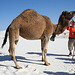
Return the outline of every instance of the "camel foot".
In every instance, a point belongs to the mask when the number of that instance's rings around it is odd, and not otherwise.
[[[16,67],[17,69],[21,69],[23,67],[17,66]]]
[[[49,66],[51,64],[49,63],[45,63],[46,66]]]

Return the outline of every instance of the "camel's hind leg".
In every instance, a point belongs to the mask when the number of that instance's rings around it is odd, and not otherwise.
[[[15,57],[15,48],[19,38],[19,30],[18,29],[14,29],[13,31],[12,27],[9,32],[9,41],[10,45],[9,50],[10,55],[15,64],[17,69],[18,69],[22,68],[17,64]]]
[[[42,55],[42,61],[46,62],[45,63],[46,66],[47,64],[47,66],[51,64],[49,63],[48,62],[46,57],[47,51],[47,46],[49,41],[49,37],[45,36],[43,36],[45,37],[41,39],[41,43]]]

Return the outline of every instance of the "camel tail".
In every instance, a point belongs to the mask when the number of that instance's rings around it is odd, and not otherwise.
[[[8,27],[5,33],[5,35],[2,46],[1,47],[2,49],[5,44],[6,44],[8,35],[9,29],[9,27]]]

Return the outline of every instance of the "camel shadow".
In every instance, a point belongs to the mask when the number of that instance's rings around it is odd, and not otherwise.
[[[67,63],[68,65],[68,63],[73,64],[75,64],[75,59],[70,58],[69,59],[68,55],[60,54],[55,54],[47,53],[47,56],[56,56],[56,58],[54,59],[61,60],[65,60],[67,61],[63,63]],[[36,55],[42,56],[42,53],[34,52],[27,52],[27,54],[33,54],[31,55],[36,54],[38,54]],[[65,56],[66,58],[64,58]],[[57,57],[58,57],[58,58],[57,59]],[[68,57],[68,58],[67,58],[67,57]]]
[[[17,61],[20,62],[30,63],[33,64],[44,65],[41,60],[33,59],[31,57],[31,59],[23,57],[24,56],[15,56]],[[65,60],[69,62],[63,62],[66,63],[75,63],[75,59],[64,58],[62,56],[66,56],[68,55],[58,54],[54,54],[48,53],[47,56],[55,56],[62,57],[62,58],[54,58],[60,60]],[[3,55],[5,56],[0,56],[0,61],[11,61],[11,59],[10,55]],[[42,53],[36,52],[28,52],[25,54],[32,54],[30,55],[38,54],[36,55],[42,56]],[[1,63],[0,65],[1,67]],[[70,62],[71,61],[73,62]]]
[[[75,73],[71,74],[66,72],[55,72],[45,71],[43,72],[49,75],[75,75]]]
[[[56,54],[47,53],[47,56],[68,56],[68,55]],[[36,52],[27,52],[27,54],[36,54],[40,56],[42,56],[42,53]]]
[[[32,60],[34,59],[30,59],[20,56],[15,56],[17,62],[21,62],[34,64],[43,65],[45,65],[41,63],[43,62],[40,60],[34,60],[36,59]],[[0,56],[0,61],[9,61],[9,62],[13,60],[11,59],[10,55],[3,55],[5,56]],[[4,65],[0,64],[0,66],[7,66],[5,65]]]
[[[11,61],[11,59],[10,55],[3,55],[5,56],[0,56],[0,61]],[[19,56],[15,56],[16,59],[25,59],[25,57]]]

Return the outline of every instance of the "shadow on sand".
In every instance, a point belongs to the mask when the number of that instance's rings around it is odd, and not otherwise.
[[[11,59],[10,55],[3,55],[5,56],[0,56],[0,61],[11,61]],[[18,59],[25,59],[25,57],[17,56],[15,56],[17,60]]]
[[[47,56],[68,56],[68,55],[56,54],[47,53]],[[42,53],[34,52],[27,52],[27,54],[36,54],[42,56]]]
[[[47,53],[47,56],[56,56],[55,60],[56,59],[60,60],[64,60],[68,61],[63,63],[67,63],[68,65],[68,63],[73,64],[75,64],[75,59],[70,58],[69,56],[64,54],[65,55],[61,54],[55,54]],[[42,53],[34,52],[27,52],[27,54],[33,54],[31,55],[36,54],[38,54],[36,55],[42,56]]]
[[[32,59],[33,58],[29,59],[29,58],[26,58],[21,56],[15,56],[16,57],[16,59],[18,62],[32,63],[33,64],[43,65],[42,61],[41,60],[37,60],[37,59]],[[63,55],[63,54],[49,54],[48,52],[47,56],[56,56],[56,58],[55,59],[57,59],[57,60],[66,60],[66,62],[63,63],[70,63],[71,64],[72,63],[73,64],[74,63],[75,64],[75,59],[70,59],[70,58],[67,58],[68,56],[67,55]],[[4,56],[0,56],[0,61],[11,61],[11,58],[10,55],[4,55]],[[36,54],[42,56],[42,53],[38,53],[38,52],[27,52],[26,54],[30,54],[30,55],[33,55]],[[64,57],[66,57],[65,59]],[[0,66],[1,66],[1,63]],[[57,56],[59,56],[57,57]],[[64,57],[63,57],[64,56]]]
[[[63,63],[70,64],[75,64],[75,59],[72,59],[72,57],[70,58],[57,58],[55,59],[62,60],[67,60]]]
[[[15,57],[17,61],[18,62],[31,63],[33,64],[44,65],[41,60],[34,60],[36,59],[32,60],[34,59],[30,59],[20,56],[15,56]],[[3,55],[5,56],[0,56],[0,61],[9,61],[9,62],[13,60],[11,59],[10,55]],[[5,65],[1,65],[0,63],[0,66],[7,66]]]
[[[49,75],[75,75],[75,73],[71,74],[66,72],[53,72],[45,71],[43,72]]]

